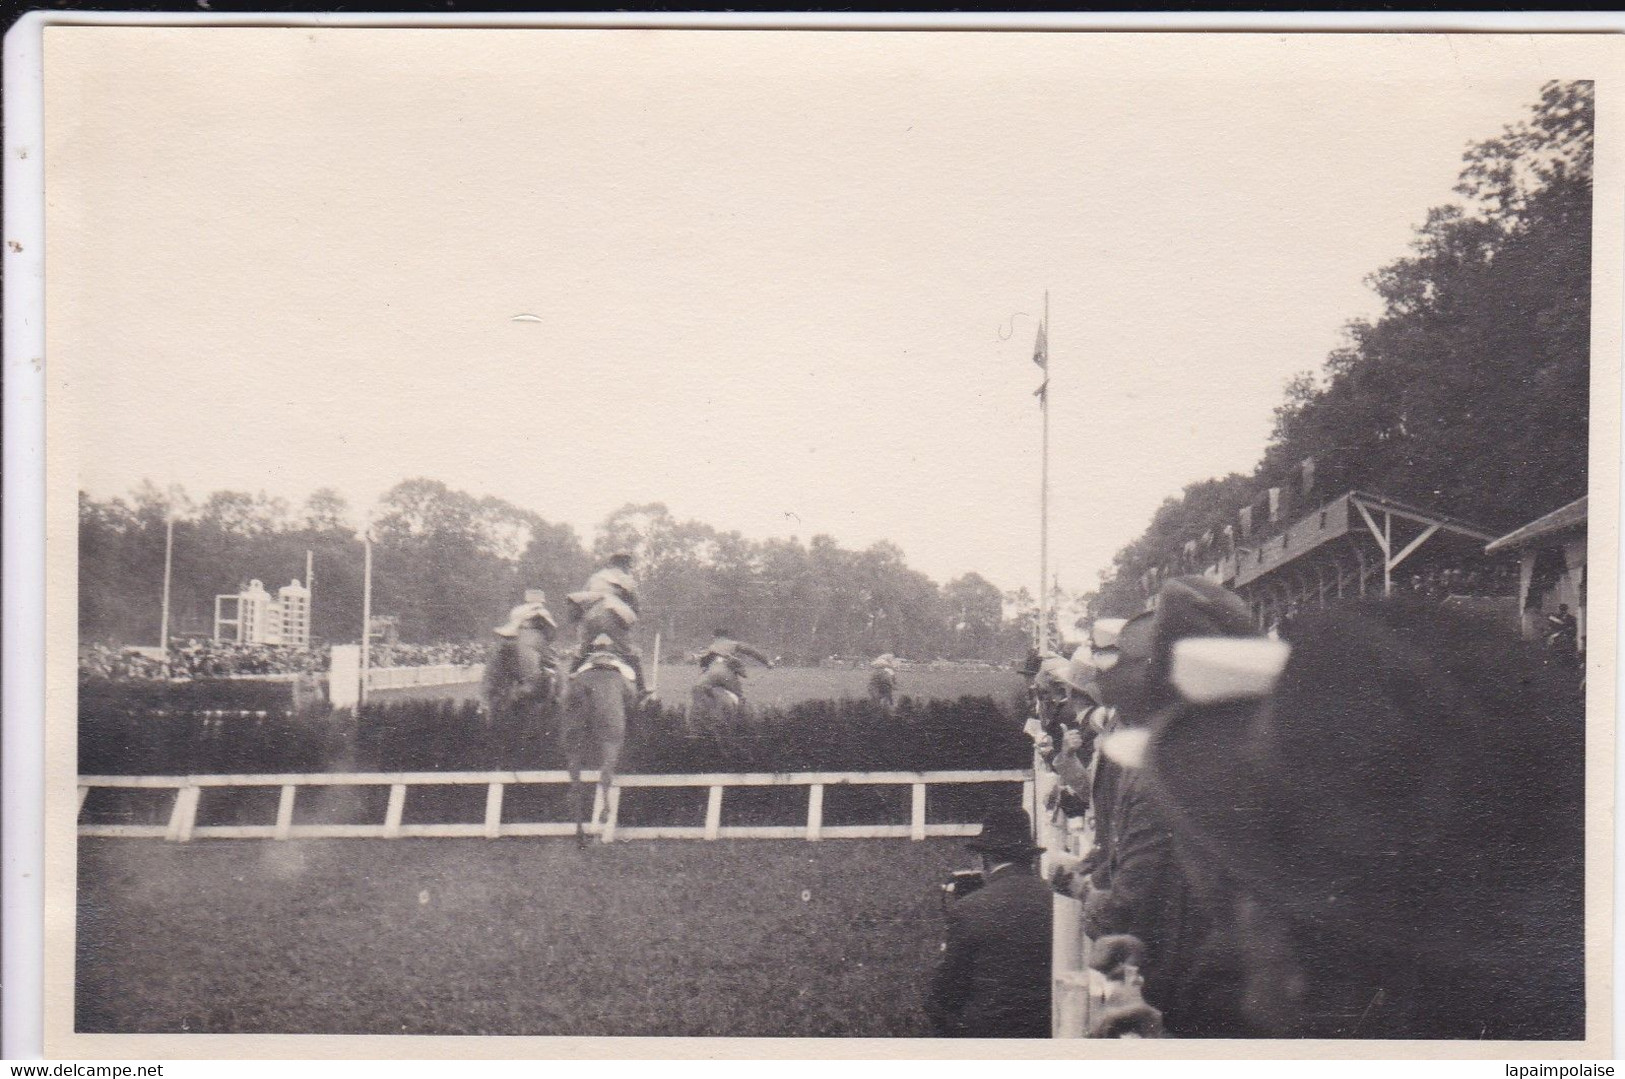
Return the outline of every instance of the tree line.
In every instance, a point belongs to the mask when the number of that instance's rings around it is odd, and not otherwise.
[[[1463,202],[1432,209],[1416,231],[1411,253],[1370,274],[1368,282],[1383,302],[1380,316],[1347,325],[1347,344],[1330,354],[1319,374],[1305,372],[1289,382],[1265,451],[1254,472],[1198,481],[1161,505],[1145,533],[1117,554],[1090,606],[1097,613],[1124,615],[1144,608],[1148,574],[1189,571],[1217,558],[1229,544],[1264,539],[1313,507],[1354,488],[1379,493],[1504,532],[1587,492],[1594,84],[1587,82],[1546,83],[1528,118],[1467,149],[1456,190]]]
[[[372,513],[374,614],[396,616],[401,639],[418,643],[485,639],[526,588],[542,587],[559,615],[565,594],[579,588],[595,563],[617,549],[638,554],[644,617],[639,633],[646,649],[659,630],[664,652],[697,650],[719,626],[793,661],[892,651],[905,657],[1002,660],[1019,657],[1031,632],[1030,604],[972,572],[941,586],[907,565],[902,550],[884,541],[861,551],[844,548],[830,537],[753,540],[697,521],[677,519],[664,504],[626,505],[603,521],[589,546],[571,528],[501,499],[475,496],[428,478],[403,480],[383,495]],[[219,490],[195,503],[181,488],[160,489],[149,481],[125,498],[94,499],[81,491],[79,502],[80,640],[146,645],[158,642],[166,521],[176,517],[172,563],[171,636],[208,636],[216,597],[259,578],[270,592],[304,575],[307,550],[313,563],[312,633],[327,642],[357,641],[361,631],[363,545],[351,507],[332,489],[317,490],[298,507],[262,494]]]

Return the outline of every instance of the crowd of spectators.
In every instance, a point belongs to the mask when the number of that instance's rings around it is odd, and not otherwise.
[[[1295,618],[1275,640],[1259,634],[1243,600],[1203,577],[1180,577],[1166,583],[1153,610],[1126,621],[1101,619],[1075,656],[1039,656],[1029,669],[1036,717],[1028,727],[1056,785],[1039,819],[1053,890],[1074,899],[1090,965],[1112,988],[1090,1016],[1094,1036],[1566,1040],[1584,1037],[1584,693],[1550,651],[1479,613],[1408,596],[1360,601]],[[1005,939],[968,972],[998,997],[1047,1016],[1049,1000],[1030,1000],[1050,972],[1012,961],[1021,943]]]
[[[1517,595],[1518,571],[1516,566],[1501,564],[1484,568],[1455,568],[1431,567],[1409,574],[1396,576],[1393,582],[1395,592],[1406,592],[1431,599],[1441,600],[1454,596],[1483,597],[1504,597]]]
[[[202,679],[326,673],[330,666],[330,648],[326,645],[307,648],[266,644],[244,644],[198,638],[171,641],[167,665],[156,656],[156,649],[143,649],[95,643],[79,649],[80,676],[116,679]],[[368,663],[377,668],[440,665],[472,665],[485,661],[485,645],[466,641],[423,645],[407,644],[373,645]]]
[[[378,667],[404,667],[449,665],[464,666],[484,663],[488,648],[485,643],[471,642],[448,642],[443,643],[420,645],[399,643],[373,646],[370,650],[369,664]]]

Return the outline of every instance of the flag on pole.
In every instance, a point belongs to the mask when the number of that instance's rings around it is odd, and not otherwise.
[[[1047,403],[1047,390],[1048,380],[1047,365],[1048,361],[1047,352],[1047,339],[1046,326],[1041,322],[1038,330],[1033,357],[1033,361],[1045,374],[1044,381],[1034,393],[1039,399],[1041,406]]]

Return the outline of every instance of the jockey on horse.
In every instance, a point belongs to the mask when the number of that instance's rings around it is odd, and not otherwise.
[[[548,725],[543,721],[555,695],[556,657],[552,644],[557,632],[557,624],[546,605],[543,590],[527,589],[524,602],[511,609],[505,623],[494,628],[497,640],[486,662],[481,689],[481,703],[489,726],[503,736],[505,749],[529,753],[532,740]]]
[[[572,619],[579,628],[579,648],[569,663],[569,672],[580,669],[594,651],[609,650],[625,663],[632,673],[640,708],[647,707],[653,696],[645,687],[640,654],[630,639],[630,631],[638,617],[637,581],[632,573],[634,559],[632,553],[620,551],[611,555],[604,565],[590,576],[583,590],[572,593],[567,597],[571,607]]]
[[[896,676],[896,658],[889,652],[876,657],[870,665],[872,671],[868,685],[869,699],[889,710],[894,707],[894,695]]]
[[[742,702],[744,697],[742,680],[746,674],[745,658],[754,659],[770,670],[775,666],[770,658],[751,645],[734,639],[727,630],[716,629],[711,643],[700,654],[701,685],[720,688],[732,693]]]

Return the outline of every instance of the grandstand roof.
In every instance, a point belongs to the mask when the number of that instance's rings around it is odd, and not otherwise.
[[[1438,535],[1472,541],[1475,547],[1493,539],[1492,535],[1476,525],[1438,513],[1409,505],[1387,496],[1363,491],[1349,491],[1301,516],[1281,531],[1239,548],[1233,587],[1244,586],[1299,558],[1322,545],[1346,535],[1357,537],[1368,532],[1364,514],[1373,511],[1408,520],[1425,528],[1435,528]]]
[[[1582,497],[1522,526],[1514,531],[1491,542],[1485,548],[1486,554],[1518,549],[1538,540],[1550,537],[1557,533],[1585,527],[1588,519],[1588,495]]]

